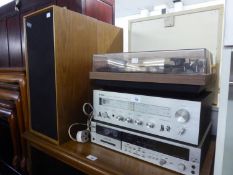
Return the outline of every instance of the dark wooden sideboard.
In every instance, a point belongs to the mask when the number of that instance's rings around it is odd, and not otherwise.
[[[26,170],[26,156],[27,158],[26,144],[25,140],[20,136],[24,133],[28,122],[27,111],[27,98],[26,91],[25,70],[22,68],[12,69],[14,68],[6,68],[4,69],[0,69],[0,113],[1,127],[0,125],[1,135],[0,133],[1,139],[1,147],[0,153],[1,151],[0,160],[0,174],[8,175],[10,173],[15,172],[16,174],[25,170]]]
[[[74,11],[90,16],[102,21],[114,24],[115,15],[114,9],[115,9],[114,5],[115,1],[113,0],[21,0],[21,4],[20,11],[15,11],[15,3],[14,1],[0,8],[0,46],[1,44],[0,51],[0,68],[5,67],[24,67],[24,44],[23,37],[24,39],[23,22],[23,16],[50,5],[56,5],[67,8]]]

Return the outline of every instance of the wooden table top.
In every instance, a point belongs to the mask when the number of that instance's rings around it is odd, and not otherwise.
[[[65,144],[61,145],[56,145],[45,140],[31,133],[27,132],[24,134],[24,138],[28,141],[30,145],[67,164],[77,169],[82,171],[87,174],[94,175],[177,175],[180,174],[160,167],[140,160],[100,146],[92,143],[86,143],[84,144],[71,141]],[[216,141],[212,140],[202,169],[201,171],[201,175],[211,175],[214,158],[215,146],[215,142]],[[93,155],[99,159],[92,161],[86,158],[88,155]]]

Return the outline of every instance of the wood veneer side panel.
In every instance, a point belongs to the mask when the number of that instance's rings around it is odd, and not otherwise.
[[[90,88],[89,73],[91,69],[92,61],[92,55],[96,52],[97,48],[96,43],[97,43],[96,34],[96,25],[95,20],[63,8],[54,7],[54,12],[55,54],[55,59],[56,85],[58,126],[58,132],[59,142],[63,143],[69,139],[67,132],[69,126],[73,123],[78,121],[79,122],[86,120],[86,116],[83,116],[82,107],[83,103],[88,102],[88,93]]]
[[[204,75],[206,76],[198,75],[194,75],[191,77],[183,75],[179,75],[159,74],[139,73],[121,73],[103,72],[90,72],[90,79],[110,80],[122,81],[139,82],[158,83],[169,84],[176,84],[193,85],[206,86],[211,80],[212,75]]]
[[[25,63],[25,67],[26,77],[25,75],[26,83],[26,93],[28,112],[27,110],[28,116],[28,126],[27,131],[32,130],[31,125],[31,118],[30,101],[30,90],[29,86],[30,88],[29,81],[29,74],[28,55],[27,39],[26,26],[26,14],[23,18],[23,30],[24,34],[22,39],[24,42],[23,46],[22,50],[23,48],[23,54],[24,52],[23,57],[24,61],[23,62]],[[27,127],[27,124],[26,125]]]
[[[99,54],[104,53],[112,53],[123,52],[123,29],[114,26],[100,21],[98,21],[97,30],[97,40],[98,52]]]

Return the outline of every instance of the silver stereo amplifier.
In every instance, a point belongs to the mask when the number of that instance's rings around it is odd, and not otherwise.
[[[207,128],[205,133],[199,145],[197,146],[193,146],[179,143],[154,137],[136,132],[131,131],[107,124],[105,124],[98,122],[91,122],[91,140],[92,142],[109,148],[131,156],[151,163],[183,174],[190,175],[199,175],[200,170],[207,151],[210,139],[210,133],[211,123]]]
[[[116,125],[136,131],[139,131],[166,138],[195,145],[198,145],[210,121],[211,93],[204,93],[196,99],[189,100],[168,98],[151,96],[139,95],[106,91],[98,90],[94,90],[93,102],[95,111],[94,118],[95,120]]]

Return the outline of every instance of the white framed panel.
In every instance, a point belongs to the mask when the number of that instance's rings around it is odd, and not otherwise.
[[[168,14],[137,19],[129,21],[129,52],[131,52],[161,50],[187,49],[200,48],[207,48],[213,55],[213,64],[215,64],[216,80],[210,85],[210,89],[215,92],[215,98],[213,103],[218,105],[219,79],[219,69],[221,54],[223,31],[223,5],[214,5],[216,6],[205,7],[191,10],[187,10]],[[170,23],[172,27],[165,27],[165,23],[169,26]],[[174,21],[170,21],[165,19],[172,19],[173,17]]]
[[[233,46],[233,0],[225,0],[225,28],[224,41],[224,45],[227,46]]]
[[[233,160],[233,156],[232,147],[228,147],[233,144],[233,133],[231,129],[232,127],[233,122],[232,117],[233,119],[232,112],[233,112],[232,101],[231,96],[229,96],[229,92],[232,93],[230,90],[229,82],[230,76],[230,70],[231,60],[233,49],[231,48],[223,48],[223,55],[221,65],[221,77],[220,82],[221,86],[220,93],[218,121],[217,132],[216,149],[215,160],[214,171],[214,175],[231,175],[233,170],[232,162]]]
[[[219,62],[215,60],[219,58],[221,50],[222,32],[223,10],[223,4],[214,6],[179,12],[156,16],[143,18],[138,19],[129,21],[129,52],[140,51],[165,50],[182,49],[203,48],[207,48],[213,55],[214,59],[214,63]],[[174,27],[165,27],[165,18],[174,17]]]

